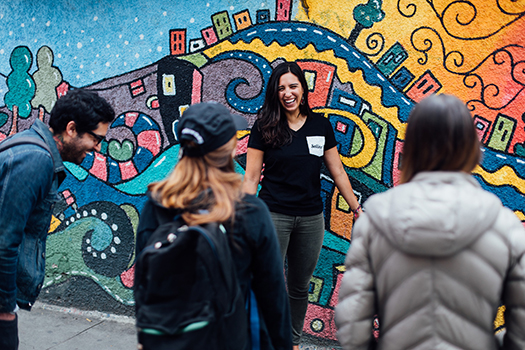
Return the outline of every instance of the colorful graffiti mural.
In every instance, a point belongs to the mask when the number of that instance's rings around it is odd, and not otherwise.
[[[202,101],[217,101],[246,118],[252,126],[265,95],[265,85],[274,67],[283,60],[297,61],[304,71],[309,85],[311,107],[329,119],[335,131],[339,153],[360,202],[397,184],[405,126],[411,108],[424,97],[434,93],[456,94],[469,106],[483,146],[483,162],[473,173],[484,188],[495,194],[525,222],[525,47],[523,43],[525,5],[509,0],[432,1],[400,0],[383,2],[378,0],[340,2],[275,0],[267,3],[256,1],[217,1],[214,5],[184,2],[158,8],[150,1],[146,13],[155,18],[155,27],[135,23],[132,30],[140,39],[136,51],[115,49],[110,57],[100,49],[101,63],[83,69],[88,53],[72,53],[70,45],[26,36],[17,37],[3,34],[0,54],[0,126],[0,139],[29,127],[36,118],[46,121],[56,100],[70,89],[81,87],[95,90],[113,105],[119,116],[111,126],[101,151],[87,157],[80,166],[67,163],[67,178],[60,188],[61,201],[55,208],[48,244],[44,299],[65,284],[76,283],[80,297],[97,288],[110,297],[105,309],[133,314],[132,296],[135,234],[148,183],[165,178],[177,161],[178,145],[174,132],[181,114],[190,104]],[[321,182],[326,226],[324,245],[311,285],[305,333],[326,344],[335,344],[335,327],[333,317],[345,255],[351,243],[352,216],[348,205],[339,194],[327,170],[323,169]],[[122,28],[114,26],[98,32],[86,23],[86,31],[108,37],[105,47],[109,50],[121,40],[126,48],[131,44],[121,36]],[[250,130],[240,131],[235,169],[244,173],[246,147]],[[134,14],[124,11],[122,20],[140,23],[142,9]],[[79,40],[73,35],[67,38],[80,49],[96,39]],[[78,8],[96,10],[95,3],[76,1]],[[189,7],[193,15],[189,23],[173,13],[187,13]],[[0,21],[6,21],[8,10],[0,4]],[[22,17],[16,24],[35,22],[35,17]],[[148,57],[127,66],[126,62],[143,56]],[[503,327],[503,319],[499,317],[495,326]],[[150,35],[150,41],[140,32],[141,28]],[[63,7],[63,16],[74,10]],[[103,22],[95,15],[90,15],[95,22]]]

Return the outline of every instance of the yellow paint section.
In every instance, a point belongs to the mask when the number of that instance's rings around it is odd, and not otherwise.
[[[496,329],[504,325],[505,323],[504,318],[504,314],[506,307],[503,305],[498,308],[498,311],[496,317],[494,321],[494,329]]]
[[[359,70],[354,73],[350,72],[347,68],[344,76],[345,80],[343,80],[341,76],[340,79],[343,83],[350,82],[352,83],[355,93],[371,104],[373,112],[375,113],[392,125],[397,131],[397,136],[400,140],[404,140],[406,127],[406,123],[401,122],[398,117],[397,107],[389,108],[384,106],[381,101],[382,91],[380,87],[370,85],[363,79],[362,72]]]
[[[336,269],[337,270],[341,272],[345,272],[346,270],[345,265],[339,265],[335,267]]]
[[[350,206],[347,202],[342,196],[338,196],[337,198],[337,202],[336,204],[337,208],[343,211],[348,212],[351,210],[350,207]]]
[[[310,22],[329,29],[337,33],[346,38],[349,36],[356,23],[353,17],[353,8],[358,5],[367,3],[368,0],[348,0],[326,1],[308,1],[308,15],[302,6],[298,6],[297,13],[294,20],[301,21]]]
[[[518,176],[512,168],[508,166],[504,166],[496,171],[492,173],[485,170],[478,165],[473,171],[473,173],[480,175],[486,182],[492,185],[497,186],[510,185],[516,188],[516,190],[525,195],[525,180]]]
[[[267,46],[259,39],[255,39],[248,44],[242,41],[235,44],[225,41],[204,51],[205,55],[211,58],[223,53],[231,51],[251,51],[256,52],[271,62],[278,58],[282,58],[288,61],[293,61],[303,59],[311,59],[332,64],[337,67],[337,74],[341,83],[351,83],[357,95],[370,103],[374,112],[390,123],[398,131],[398,138],[404,139],[406,124],[401,122],[398,118],[397,106],[389,108],[384,106],[381,101],[382,91],[380,87],[369,85],[363,78],[362,71],[358,70],[354,73],[349,71],[346,60],[335,57],[332,50],[328,50],[320,52],[316,50],[314,46],[310,44],[303,49],[298,48],[295,44],[290,44],[282,46],[275,42]]]
[[[51,222],[50,227],[48,232],[50,233],[54,231],[61,223],[61,221],[53,215],[51,219]]]
[[[519,211],[516,211],[514,212],[516,216],[517,216],[520,221],[525,221],[525,214],[523,212]]]
[[[399,42],[410,56],[403,64],[417,77],[421,76],[425,71],[430,70],[443,86],[439,93],[449,93],[457,96],[464,101],[479,98],[480,84],[474,88],[467,88],[463,81],[465,73],[471,71],[496,50],[509,44],[521,44],[522,37],[515,31],[525,23],[525,16],[519,18],[525,7],[522,3],[509,0],[499,1],[473,0],[469,2],[459,2],[454,0],[428,1],[398,0],[400,1],[383,1],[381,7],[386,16],[370,28],[362,30],[355,43],[356,47],[365,54],[373,54],[377,61],[394,43]],[[310,22],[329,29],[347,38],[356,23],[353,17],[353,10],[356,6],[367,2],[367,0],[340,0],[334,3],[330,1],[309,1],[308,14],[299,6],[295,20]],[[367,38],[376,32],[383,36],[383,50],[379,52],[367,47]],[[426,61],[425,57],[424,50],[428,50]],[[442,24],[440,16],[444,19]]]
[[[250,130],[241,130],[237,131],[237,139],[241,139],[247,135],[251,134],[250,133]]]
[[[362,132],[364,145],[359,153],[350,157],[340,155],[341,161],[347,166],[351,168],[361,168],[367,165],[371,160],[376,151],[377,145],[376,139],[368,126],[357,116],[349,112],[328,108],[323,108],[319,109],[315,109],[315,112],[323,113],[327,118],[329,114],[342,116],[353,121]]]

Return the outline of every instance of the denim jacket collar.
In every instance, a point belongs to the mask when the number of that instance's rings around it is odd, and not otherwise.
[[[54,166],[54,171],[58,178],[60,184],[65,177],[65,168],[61,157],[52,134],[48,126],[38,119],[36,119],[31,128],[36,132],[43,138],[45,143],[49,146],[52,155]]]

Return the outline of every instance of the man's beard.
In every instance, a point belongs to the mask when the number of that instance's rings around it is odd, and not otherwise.
[[[62,149],[60,153],[62,160],[73,163],[78,165],[81,164],[86,155],[86,149],[82,146],[82,142],[80,138],[76,137],[75,139],[67,143],[63,143]]]

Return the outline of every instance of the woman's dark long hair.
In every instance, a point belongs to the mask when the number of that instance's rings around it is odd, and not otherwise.
[[[283,108],[279,99],[279,84],[281,76],[287,73],[291,73],[297,77],[303,89],[303,101],[300,102],[300,110],[301,114],[308,116],[310,112],[308,97],[308,86],[303,72],[297,63],[293,62],[285,62],[278,65],[273,71],[271,75],[267,86],[265,100],[263,105],[258,114],[258,126],[262,135],[263,141],[272,147],[277,148],[287,144],[291,143],[293,135],[289,127]]]
[[[477,133],[469,110],[461,100],[451,95],[440,94],[427,97],[414,107],[408,119],[402,156],[401,169],[401,183],[409,182],[417,173],[424,171],[463,171],[468,172],[472,171],[481,159],[481,151]]]

